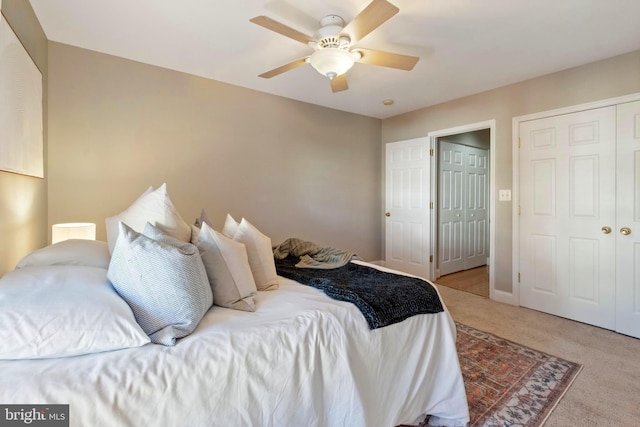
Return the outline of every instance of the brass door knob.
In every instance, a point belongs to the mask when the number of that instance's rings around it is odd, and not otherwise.
[[[390,212],[386,212],[385,215],[386,217],[390,217],[391,216]]]
[[[601,230],[604,234],[608,234],[611,233],[612,230],[611,227],[607,226],[605,226],[601,228]]]
[[[620,233],[624,235],[628,235],[631,234],[631,229],[627,227],[624,227],[620,229]]]

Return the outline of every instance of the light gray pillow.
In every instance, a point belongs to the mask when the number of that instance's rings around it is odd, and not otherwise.
[[[175,345],[176,339],[189,335],[193,331],[212,304],[212,294],[202,260],[196,246],[174,239],[176,245],[153,239],[137,232],[121,222],[119,226],[119,233],[108,270],[108,277],[118,293],[130,306],[138,323],[154,343],[170,346]]]
[[[202,228],[202,224],[205,223],[211,227],[213,227],[213,224],[211,220],[206,212],[204,208],[201,211],[200,217],[196,219],[194,225],[199,228]]]
[[[198,237],[202,224],[206,223],[208,226],[213,227],[212,223],[206,212],[203,207],[200,217],[196,219],[194,223],[191,227],[191,243],[197,245],[198,245]]]
[[[250,268],[245,245],[234,241],[211,228],[207,223],[203,222],[198,237],[198,245],[213,293],[213,302],[217,305],[233,309],[247,311],[255,311],[255,304],[254,297],[257,293],[256,285]]]

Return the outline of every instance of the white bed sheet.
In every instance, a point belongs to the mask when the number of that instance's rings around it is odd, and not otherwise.
[[[179,341],[175,348],[150,344],[137,348],[66,358],[43,360],[0,361],[0,404],[70,404],[70,425],[75,426],[207,426],[304,426],[391,427],[401,423],[411,423],[422,413],[436,415],[433,421],[443,425],[465,425],[469,418],[465,391],[455,347],[455,326],[448,312],[414,316],[400,323],[370,331],[363,316],[354,305],[330,299],[318,290],[281,278],[280,290],[258,293],[256,313],[244,312],[213,306],[193,334]]]

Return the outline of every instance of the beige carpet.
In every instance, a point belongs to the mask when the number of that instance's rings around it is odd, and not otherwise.
[[[489,332],[544,352],[582,364],[583,370],[545,423],[545,427],[596,426],[634,427],[640,425],[640,340],[621,335],[613,332],[527,309],[495,302],[472,294],[441,286],[437,286],[454,319],[472,327]]]

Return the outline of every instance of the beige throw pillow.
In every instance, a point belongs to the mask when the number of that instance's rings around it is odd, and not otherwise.
[[[229,214],[227,214],[223,228],[222,232],[225,236],[229,238],[233,238],[237,230],[239,225],[237,221]]]
[[[256,285],[250,268],[245,245],[235,241],[214,230],[206,222],[202,222],[202,227],[198,234],[197,244],[207,273],[213,294],[213,304],[233,309],[247,311],[255,311],[255,304],[254,297],[257,293]]]
[[[256,286],[259,291],[265,291],[277,289],[279,285],[275,264],[271,242],[270,238],[262,233],[254,226],[250,222],[243,218],[233,236],[234,241],[243,243],[246,247],[249,263],[255,282]]]

